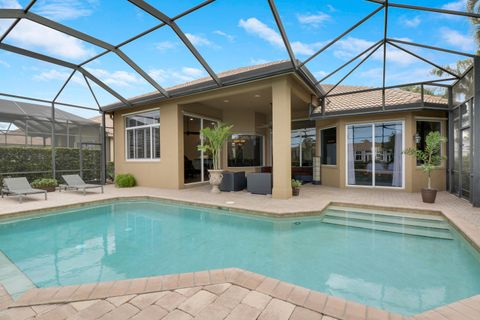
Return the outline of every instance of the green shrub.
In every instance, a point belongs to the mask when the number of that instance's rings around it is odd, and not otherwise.
[[[113,181],[114,179],[114,162],[109,162],[108,161],[106,170],[107,176],[107,178]]]
[[[302,182],[301,180],[297,180],[293,179],[292,178],[291,183],[292,188],[300,188],[302,186]]]
[[[136,185],[136,181],[133,175],[126,173],[128,174],[118,174],[115,179],[115,183],[117,187],[122,188],[126,188],[133,187]]]
[[[44,179],[37,179],[32,182],[31,185],[34,188],[51,187],[55,187],[59,184],[58,183],[56,179],[50,179],[46,178]]]
[[[28,181],[44,178],[52,178],[52,151],[51,147],[29,147],[7,146],[0,146],[0,181],[6,177],[26,177]],[[60,180],[63,174],[80,174],[80,148],[75,148],[55,147],[55,153],[56,179]],[[100,179],[101,161],[101,151],[92,149],[82,149],[82,166],[83,170],[82,177],[85,181],[92,181]]]

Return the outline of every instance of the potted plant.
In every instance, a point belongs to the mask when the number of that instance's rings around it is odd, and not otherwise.
[[[45,178],[43,179],[37,179],[32,182],[31,185],[34,188],[44,190],[48,192],[53,192],[55,191],[58,184],[57,180],[55,179],[51,179]]]
[[[217,123],[213,128],[209,127],[203,128],[201,132],[203,143],[197,147],[199,151],[208,152],[206,153],[210,154],[213,162],[213,168],[208,170],[209,172],[209,182],[212,187],[211,192],[214,193],[220,193],[219,186],[221,184],[223,177],[223,171],[220,166],[221,162],[220,155],[221,157],[221,151],[223,146],[231,134],[232,125],[228,125],[221,123]]]
[[[291,183],[292,189],[292,195],[295,196],[299,196],[301,185],[302,187],[302,182],[303,181],[299,180],[292,179]]]
[[[403,152],[406,154],[412,156],[421,161],[421,167],[424,172],[428,175],[428,185],[426,189],[422,187],[421,193],[423,202],[428,203],[434,203],[436,198],[437,190],[431,188],[431,172],[435,167],[440,165],[441,161],[445,159],[445,157],[442,157],[440,152],[442,143],[444,143],[448,140],[437,131],[433,131],[428,134],[425,141],[425,146],[424,150],[419,150],[415,148],[409,148]]]

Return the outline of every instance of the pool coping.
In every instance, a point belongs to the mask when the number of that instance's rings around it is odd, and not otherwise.
[[[302,217],[311,217],[320,216],[324,210],[330,206],[336,206],[378,210],[384,210],[398,212],[405,212],[441,216],[478,252],[480,253],[480,237],[476,235],[479,232],[458,218],[439,209],[423,209],[396,206],[374,205],[335,201],[329,201],[324,205],[315,210],[293,211],[280,213],[272,211],[262,210],[254,210],[240,206],[211,204],[202,202],[148,195],[143,196],[114,196],[106,198],[78,203],[55,206],[39,209],[34,209],[0,214],[0,223],[5,220],[24,218],[29,218],[49,214],[57,210],[82,208],[88,206],[95,205],[99,205],[113,201],[126,201],[131,200],[135,201],[150,200],[159,200],[171,204],[176,204],[189,205],[195,207],[223,210],[234,213],[255,216],[259,216],[278,219]]]
[[[56,305],[82,301],[95,300],[137,294],[145,294],[164,291],[208,286],[227,283],[265,294],[272,297],[312,311],[322,315],[332,317],[339,320],[362,319],[392,320],[397,319],[436,319],[452,320],[457,319],[480,319],[480,294],[435,308],[413,316],[405,316],[341,298],[305,288],[252,272],[237,268],[227,268],[195,272],[165,275],[150,277],[58,287],[38,288],[29,290],[16,301],[11,300],[4,294],[0,294],[0,300],[4,297],[0,307],[0,311],[11,309],[47,305]],[[2,288],[0,284],[0,293]]]

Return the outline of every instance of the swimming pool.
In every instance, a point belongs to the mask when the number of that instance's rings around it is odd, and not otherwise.
[[[329,208],[323,216],[290,219],[272,219],[231,213],[227,211],[152,201],[115,201],[22,220],[3,221],[0,225],[0,250],[38,287],[76,284],[232,267],[241,268],[333,295],[406,315],[414,314],[480,293],[480,259],[478,253],[451,229],[446,222],[437,217],[432,220],[420,219],[419,223],[425,225],[425,231],[441,229],[440,235],[421,236],[415,235],[421,228],[412,224],[410,217],[378,212],[373,215],[367,210]],[[388,223],[392,218],[403,221],[396,226],[404,229],[381,231],[393,227]],[[364,227],[362,223],[371,223],[373,227]]]

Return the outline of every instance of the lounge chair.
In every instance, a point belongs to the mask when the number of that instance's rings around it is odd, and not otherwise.
[[[60,191],[63,187],[65,191],[66,190],[83,190],[83,194],[86,195],[86,189],[101,188],[101,192],[104,193],[104,190],[103,185],[93,184],[88,184],[84,182],[82,178],[78,175],[62,175],[63,180],[66,182],[66,186],[65,184],[60,186]]]
[[[45,197],[45,200],[47,200],[47,191],[39,189],[35,189],[31,187],[28,181],[25,177],[21,177],[17,178],[3,178],[3,186],[0,191],[2,199],[5,193],[6,195],[10,194],[17,195],[20,203],[22,203],[23,197],[32,194],[37,194],[44,193]]]

